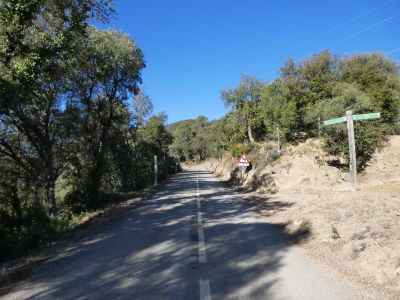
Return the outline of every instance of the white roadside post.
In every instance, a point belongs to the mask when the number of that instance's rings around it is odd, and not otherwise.
[[[158,182],[158,170],[157,155],[154,155],[154,186],[156,186]]]
[[[322,131],[321,126],[321,116],[318,116],[318,136],[321,136],[321,129]]]
[[[277,153],[280,154],[281,152],[281,147],[280,138],[279,129],[279,125],[276,126],[277,140]]]
[[[179,157],[176,157],[175,160],[175,173],[178,173],[178,169],[180,162],[180,161]]]

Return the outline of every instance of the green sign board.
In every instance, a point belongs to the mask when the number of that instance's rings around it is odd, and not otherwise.
[[[381,117],[380,113],[366,113],[368,114],[363,114],[353,115],[353,120],[355,121],[359,120],[376,119]]]
[[[346,117],[339,117],[337,118],[336,118],[324,121],[324,125],[326,126],[335,124],[339,123],[346,122]]]
[[[353,120],[355,121],[372,119],[376,119],[381,117],[380,113],[366,113],[368,114],[363,114],[353,115]],[[324,125],[326,126],[344,122],[347,120],[345,116],[344,117],[340,117],[324,121]]]

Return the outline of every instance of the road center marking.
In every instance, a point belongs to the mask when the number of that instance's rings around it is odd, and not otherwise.
[[[201,279],[199,280],[200,294],[200,300],[211,300],[210,287],[210,285],[209,280],[205,280]]]
[[[199,188],[199,181],[198,174],[196,178],[197,186],[197,206],[198,212],[197,210],[198,220],[198,238],[199,258],[199,262],[201,263],[205,263],[207,262],[206,249],[205,239],[204,235],[203,224],[200,195]]]

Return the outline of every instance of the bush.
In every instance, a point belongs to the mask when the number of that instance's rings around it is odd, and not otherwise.
[[[366,122],[360,121],[362,122],[355,122],[354,125],[356,149],[357,170],[362,170],[364,169],[377,148],[381,147],[387,136],[388,126],[377,121]],[[345,124],[338,125],[334,125],[334,127],[326,131],[324,137],[325,142],[324,147],[329,154],[335,155],[339,155],[345,158],[348,163],[349,159],[348,138],[347,129]],[[346,164],[344,169],[347,169],[349,164]]]
[[[76,227],[78,220],[78,215],[74,214],[70,211],[61,211],[59,215],[50,222],[45,223],[36,221],[31,224],[31,226],[22,226],[19,231],[16,227],[10,228],[0,227],[0,261],[17,257],[26,253],[40,246],[48,244],[52,241],[57,240],[65,234],[71,232]]]
[[[255,145],[253,144],[235,144],[230,147],[230,152],[233,157],[238,158],[239,158],[244,152],[248,154],[252,152],[254,149]]]
[[[58,214],[58,216],[53,220],[52,225],[52,231],[57,234],[67,233],[71,231],[75,228],[77,224],[79,219],[79,215],[72,213],[74,212],[68,211],[63,211]]]

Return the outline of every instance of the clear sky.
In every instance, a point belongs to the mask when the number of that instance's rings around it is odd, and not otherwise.
[[[107,26],[126,32],[135,40],[144,53],[147,66],[142,75],[146,91],[153,101],[156,113],[163,111],[168,114],[168,123],[203,115],[211,119],[216,119],[222,116],[226,110],[219,96],[223,88],[236,86],[240,79],[240,74],[245,73],[269,81],[275,78],[279,69],[290,55],[298,61],[326,48],[335,54],[349,54],[361,52],[380,51],[400,62],[400,0],[387,1],[371,0],[337,0],[333,1],[307,0],[300,1],[292,0],[271,1],[261,0],[115,0],[117,15]]]

